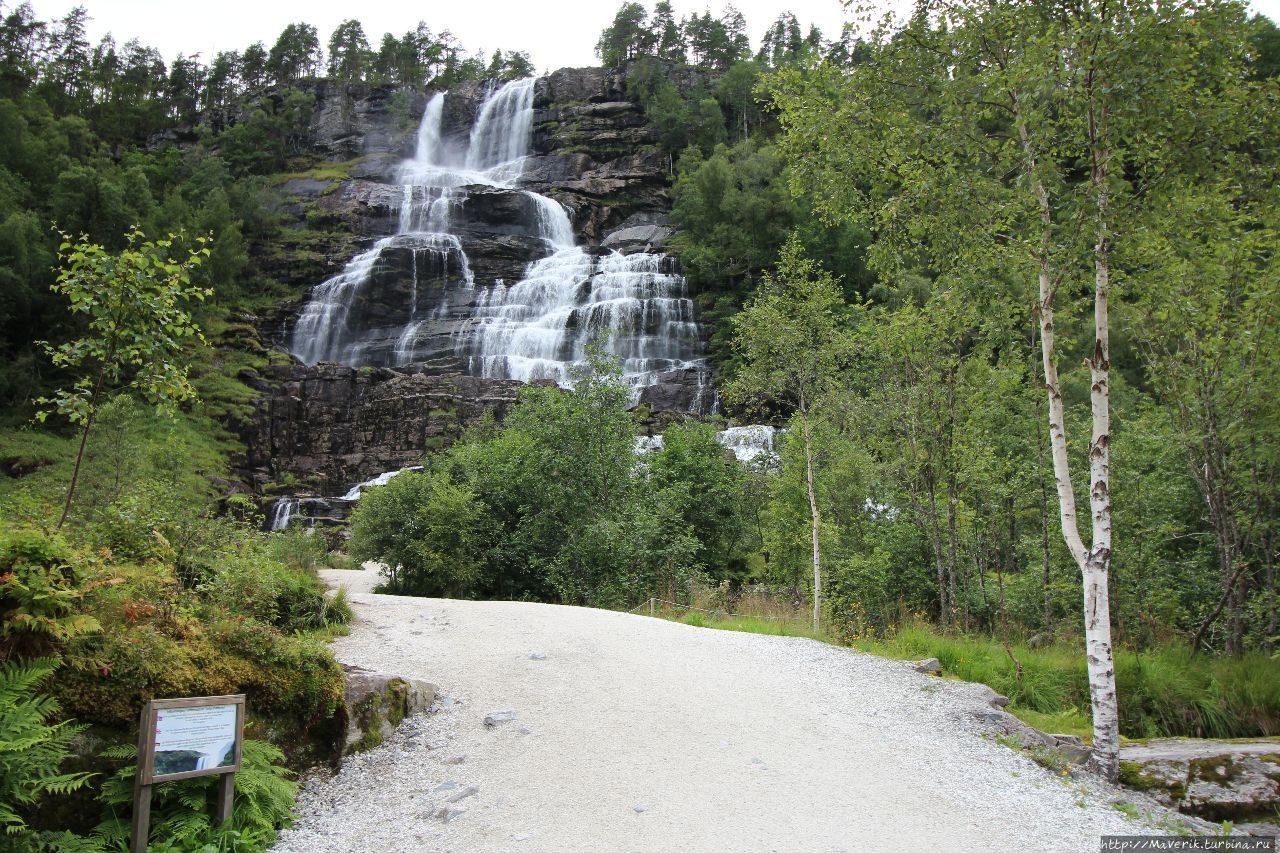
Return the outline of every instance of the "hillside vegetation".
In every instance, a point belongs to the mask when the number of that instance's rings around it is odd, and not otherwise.
[[[303,295],[297,281],[280,281],[281,258],[309,252],[316,228],[285,228],[285,181],[351,176],[307,144],[319,84],[380,87],[402,119],[421,92],[533,73],[525,53],[467,54],[443,28],[419,27],[371,44],[357,20],[345,21],[323,46],[314,26],[291,24],[273,45],[168,61],[138,41],[88,43],[84,8],[41,22],[28,4],[0,9],[0,801],[8,839],[24,849],[122,849],[135,718],[148,697],[247,692],[252,720],[243,820],[215,829],[199,808],[213,791],[187,782],[157,805],[152,849],[261,849],[287,819],[293,788],[286,769],[329,760],[343,676],[324,643],[350,615],[323,595],[315,567],[371,558],[386,563],[385,590],[402,594],[527,599],[633,610],[654,598],[732,614],[731,627],[788,630],[901,657],[937,656],[951,675],[991,683],[1033,721],[1085,730],[1091,709],[1119,705],[1102,737],[1280,735],[1280,581],[1280,271],[1276,256],[1280,30],[1239,3],[1135,5],[1117,22],[1109,6],[952,5],[874,30],[824,34],[784,12],[754,42],[734,9],[676,19],[669,3],[623,5],[596,45],[602,62],[622,75],[668,168],[675,252],[697,300],[722,394],[722,417],[687,421],[631,408],[614,364],[598,353],[583,365],[576,392],[530,385],[505,420],[487,419],[360,500],[347,540],[264,531],[263,500],[233,474],[246,452],[235,432],[259,394],[239,379],[291,357],[263,345],[262,316]],[[111,274],[77,292],[57,285],[86,253],[119,265],[142,244],[155,253],[135,283],[189,276],[123,349],[109,346]],[[715,441],[725,419],[781,426],[776,453],[742,466]],[[1083,650],[1114,653],[1117,704]],[[662,449],[637,456],[637,433],[665,429]]]

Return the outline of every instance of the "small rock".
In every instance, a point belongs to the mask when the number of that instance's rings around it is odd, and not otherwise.
[[[457,787],[457,783],[452,781],[445,781],[437,786],[435,789],[436,792],[449,791],[455,790]]]
[[[433,814],[433,817],[446,823],[456,819],[465,813],[465,809],[449,805],[438,808]]]
[[[531,730],[526,726],[519,726],[518,733],[522,735],[527,735],[531,734]]]
[[[534,651],[529,654],[529,660],[540,661],[546,660],[547,656],[544,652]]]
[[[985,701],[989,705],[994,708],[1003,708],[1009,704],[1010,700],[1006,697],[998,693],[993,689],[986,685],[982,684],[976,684],[971,687],[973,692],[981,701]]]
[[[517,713],[514,711],[507,710],[503,711],[495,711],[491,712],[484,717],[484,726],[492,728],[504,723],[510,722],[516,719]]]
[[[928,658],[915,663],[914,667],[917,672],[929,674],[941,672],[943,668],[939,659],[935,658]]]
[[[1250,836],[1269,838],[1280,838],[1280,824],[1264,823],[1236,823],[1234,828]]]
[[[479,792],[478,786],[470,785],[456,793],[448,799],[448,803],[456,803],[462,800],[475,795]]]
[[[650,808],[644,804],[637,804],[633,806],[633,811],[638,814],[646,812]]]
[[[455,755],[444,759],[444,763],[450,765],[458,765],[464,763],[466,760],[466,755]]]
[[[518,833],[512,835],[512,840],[517,841],[523,841],[527,840],[532,837],[531,833]]]

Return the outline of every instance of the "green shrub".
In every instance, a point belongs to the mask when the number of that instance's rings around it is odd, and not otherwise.
[[[19,529],[0,537],[0,663],[15,656],[34,657],[58,653],[65,641],[98,628],[98,621],[91,616],[74,612],[80,600],[82,579],[69,549],[61,539],[32,529]]]
[[[302,528],[292,528],[270,537],[270,553],[277,560],[294,569],[313,572],[328,563],[328,544],[323,536],[313,534]]]
[[[479,577],[481,567],[478,544],[485,519],[485,507],[469,487],[452,483],[447,475],[436,472],[404,472],[382,486],[370,489],[363,495],[351,521],[351,553],[358,560],[375,560],[387,565],[385,591],[399,594],[462,597],[468,594]]]
[[[312,569],[295,567],[272,557],[273,549],[245,549],[238,553],[225,555],[213,570],[211,578],[200,590],[211,601],[231,612],[244,614],[285,631],[311,630],[324,627],[328,622],[324,586]]]
[[[242,765],[235,777],[235,797],[232,818],[226,826],[214,826],[214,799],[218,786],[217,777],[209,776],[166,783],[152,788],[152,813],[149,851],[259,851],[270,845],[275,839],[278,829],[290,822],[298,784],[290,779],[292,772],[278,764],[285,757],[279,749],[263,741],[245,739]],[[108,850],[129,850],[130,813],[136,768],[136,746],[122,746],[106,753],[104,757],[131,761],[103,785],[99,798],[105,806],[107,817],[94,833]]]
[[[61,773],[61,764],[68,757],[71,739],[84,728],[65,721],[51,725],[47,722],[58,715],[60,709],[56,699],[37,693],[37,688],[58,666],[52,659],[46,658],[23,662],[8,662],[0,671],[0,824],[9,836],[25,833],[26,823],[20,811],[34,805],[45,794],[64,794],[84,787],[91,773]]]
[[[327,626],[346,625],[354,620],[355,615],[347,596],[347,587],[339,587],[333,594],[325,600],[324,621]]]

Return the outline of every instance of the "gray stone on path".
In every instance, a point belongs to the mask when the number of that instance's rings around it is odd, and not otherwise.
[[[469,785],[448,798],[448,803],[457,803],[464,799],[474,796],[479,793],[479,787],[475,785]]]
[[[511,710],[505,710],[501,711],[492,711],[484,717],[484,726],[492,728],[504,723],[510,722],[516,719],[517,713]]]
[[[547,659],[547,655],[543,652],[535,651],[529,654],[529,659],[535,661],[542,661]]]
[[[935,658],[928,658],[915,663],[914,667],[917,672],[929,674],[940,673],[943,668],[939,659]]]
[[[649,806],[644,804],[637,804],[633,806],[633,811],[638,814],[646,812],[649,808]]]
[[[465,809],[450,805],[446,805],[439,808],[433,813],[433,817],[446,823],[450,822],[465,814]]]

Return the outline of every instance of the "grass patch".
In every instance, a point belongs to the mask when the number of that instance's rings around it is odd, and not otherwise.
[[[1171,646],[1139,652],[1117,649],[1116,664],[1122,734],[1131,738],[1174,736],[1219,738],[1268,736],[1280,733],[1280,662],[1257,653],[1238,657],[1191,656],[1185,648]],[[1090,703],[1083,649],[1066,642],[1033,650],[1019,644],[1012,648],[1024,667],[1021,679],[1002,645],[989,637],[945,635],[924,624],[909,624],[887,639],[858,641],[857,647],[886,657],[909,660],[937,656],[947,673],[966,681],[985,683],[1012,700],[1010,710],[1038,729],[1084,736]]]
[[[825,634],[813,632],[811,625],[799,620],[783,620],[749,616],[717,616],[694,611],[655,611],[656,616],[696,627],[779,636],[805,637],[826,642],[831,641]]]
[[[362,157],[346,161],[334,162],[322,162],[309,169],[276,175],[272,178],[278,186],[293,180],[318,180],[341,181],[349,180],[353,169],[363,158]]]
[[[1055,713],[1046,713],[1012,705],[1005,709],[1030,726],[1046,733],[1072,735],[1079,737],[1089,746],[1092,742],[1092,723],[1088,711],[1074,708]]]

